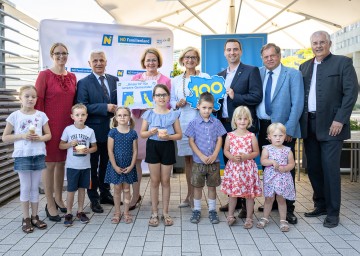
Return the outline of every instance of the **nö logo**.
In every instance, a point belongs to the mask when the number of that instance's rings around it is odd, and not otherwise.
[[[104,46],[111,46],[113,41],[113,35],[109,35],[105,34],[103,35],[102,44]]]
[[[119,77],[123,77],[124,74],[124,70],[118,70],[117,73],[118,78]]]

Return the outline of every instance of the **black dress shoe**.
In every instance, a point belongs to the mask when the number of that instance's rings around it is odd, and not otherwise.
[[[98,202],[95,202],[90,204],[90,208],[91,208],[93,212],[98,213],[103,213],[104,211],[102,207]]]
[[[259,212],[263,212],[264,210],[264,206],[259,206],[258,209]],[[273,210],[278,210],[278,206],[273,204],[272,209]]]
[[[288,223],[293,224],[297,224],[298,221],[296,215],[295,217],[294,213],[290,212],[287,212],[286,219],[288,222]]]
[[[60,207],[56,202],[55,200],[56,209],[57,208],[58,210],[59,208],[62,213],[67,213],[67,208],[65,207]]]
[[[327,216],[324,221],[323,226],[329,228],[333,228],[338,226],[339,222],[339,217],[335,216]]]
[[[109,196],[100,197],[100,204],[107,204],[114,205],[114,201],[112,196],[108,195]]]
[[[129,207],[129,209],[130,211],[135,209],[137,205],[138,204],[139,204],[141,200],[141,196],[139,195],[137,202],[136,201],[135,205]]]
[[[46,214],[50,221],[59,222],[61,221],[61,217],[58,215],[53,215],[55,216],[50,215],[49,210],[48,212],[47,203],[45,209]]]
[[[247,216],[247,212],[246,208],[242,208],[239,214],[238,213],[238,218],[246,218]]]
[[[220,207],[219,206],[219,211],[223,212],[227,212],[228,210],[229,203],[228,205],[228,203],[224,205]],[[240,204],[236,204],[235,210],[236,209],[241,209],[242,207],[242,205]]]
[[[313,211],[304,213],[304,216],[307,217],[318,217],[322,215],[327,215],[327,210],[325,209],[315,208]]]

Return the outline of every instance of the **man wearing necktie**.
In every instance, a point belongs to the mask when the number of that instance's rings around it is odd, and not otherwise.
[[[231,122],[234,110],[239,106],[243,105],[248,107],[251,113],[253,121],[253,125],[248,130],[256,134],[258,129],[258,123],[256,115],[256,106],[261,102],[263,95],[261,80],[258,68],[254,66],[247,65],[241,62],[242,50],[242,44],[236,39],[229,39],[225,42],[224,49],[224,55],[228,63],[228,68],[220,72],[218,75],[224,77],[225,81],[226,93],[224,99],[219,100],[220,105],[220,109],[217,113],[217,116],[224,126],[227,132],[232,132]],[[247,213],[244,198],[238,198],[237,203],[234,207],[241,210],[238,216],[240,218],[246,218]],[[228,211],[229,207],[229,203],[219,208],[220,211]],[[226,135],[223,135],[223,144],[225,143]],[[224,156],[225,165],[228,159]]]
[[[100,204],[113,204],[113,198],[110,192],[110,185],[103,182],[104,181],[108,159],[107,141],[108,137],[110,118],[112,118],[117,107],[117,96],[116,87],[118,78],[114,76],[105,73],[105,69],[107,62],[105,53],[101,50],[96,50],[91,52],[90,57],[89,64],[92,70],[92,73],[86,77],[78,81],[77,88],[77,102],[86,105],[88,112],[88,117],[85,124],[94,130],[97,142],[98,150],[94,153],[91,154],[91,186],[87,191],[91,204],[91,209],[95,212],[100,213],[104,211]],[[100,195],[97,190],[99,187]]]
[[[300,71],[286,67],[281,64],[281,49],[276,45],[272,43],[268,43],[261,48],[261,55],[264,65],[259,69],[263,84],[264,97],[262,101],[258,106],[256,110],[260,126],[258,137],[259,146],[261,150],[263,146],[270,144],[267,138],[267,129],[270,124],[275,122],[279,122],[285,125],[287,134],[284,145],[290,147],[295,158],[295,145],[296,139],[301,137],[300,125],[299,121],[303,110],[304,96],[303,80]],[[294,201],[290,200],[286,200],[287,206],[287,213],[286,220],[292,224],[297,224],[297,218],[294,214]],[[295,185],[295,167],[291,172]],[[273,205],[273,209],[277,207],[276,200]],[[263,211],[263,207],[259,206],[259,211]]]

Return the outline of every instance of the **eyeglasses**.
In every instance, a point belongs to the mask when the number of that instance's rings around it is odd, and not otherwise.
[[[56,57],[62,56],[66,56],[70,53],[64,52],[54,52],[53,55],[58,56]]]
[[[169,95],[166,93],[163,94],[156,94],[153,96],[160,98],[164,98]]]
[[[196,56],[184,56],[184,59],[188,60],[192,59],[190,60],[196,60],[199,58]]]
[[[146,60],[145,61],[145,62],[150,63],[154,62],[154,63],[159,61],[156,59],[148,59]]]
[[[116,117],[125,118],[129,116],[128,114],[124,114],[124,115],[119,114],[120,115],[116,115],[118,116]]]

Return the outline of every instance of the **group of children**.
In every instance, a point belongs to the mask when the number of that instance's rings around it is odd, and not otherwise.
[[[260,154],[256,136],[247,130],[252,124],[251,114],[248,108],[243,106],[236,108],[232,118],[233,131],[227,134],[224,149],[225,156],[229,159],[225,167],[223,181],[220,176],[219,152],[222,146],[222,136],[227,133],[220,121],[211,115],[214,107],[214,97],[209,92],[203,92],[200,97],[198,104],[199,115],[191,121],[184,134],[189,137],[190,146],[193,151],[194,164],[192,172],[191,183],[194,187],[194,206],[190,222],[199,223],[201,216],[201,204],[202,190],[206,183],[208,190],[209,220],[212,224],[220,223],[216,210],[216,187],[221,186],[221,191],[229,196],[229,210],[227,221],[232,226],[236,220],[234,213],[237,197],[246,197],[247,216],[244,226],[247,230],[253,227],[254,198],[262,196],[262,188],[257,166],[254,159]],[[44,113],[34,109],[37,98],[36,88],[32,86],[25,86],[20,89],[21,109],[13,113],[6,119],[7,123],[2,138],[4,142],[14,142],[14,170],[19,173],[21,191],[20,196],[23,213],[22,230],[26,233],[32,233],[35,227],[43,229],[48,226],[38,218],[38,187],[41,177],[41,172],[45,167],[45,142],[51,139],[51,133],[48,124],[48,119]],[[180,113],[166,108],[171,94],[165,85],[157,84],[153,90],[154,108],[146,111],[143,115],[143,120],[140,136],[147,139],[145,161],[149,164],[151,182],[150,187],[152,213],[149,222],[149,226],[159,226],[158,208],[160,183],[162,187],[163,214],[161,218],[166,226],[174,225],[168,211],[170,198],[170,178],[172,166],[176,162],[174,141],[183,137],[178,118]],[[117,224],[123,218],[125,223],[132,223],[132,217],[129,212],[130,194],[130,184],[137,181],[136,167],[138,134],[133,130],[134,124],[130,110],[125,107],[117,107],[108,137],[109,160],[104,182],[114,184],[114,214],[110,222]],[[90,154],[97,150],[95,134],[93,130],[85,125],[87,110],[85,105],[77,104],[72,107],[71,114],[74,124],[66,127],[62,135],[59,148],[67,151],[66,167],[68,184],[67,204],[64,226],[71,226],[73,222],[72,210],[75,192],[78,191],[78,207],[76,217],[83,223],[88,223],[89,219],[84,212],[85,189],[90,186]],[[294,185],[289,171],[294,167],[294,158],[290,149],[282,145],[286,135],[285,126],[275,122],[268,127],[268,137],[271,143],[262,150],[261,163],[265,167],[263,180],[265,198],[264,215],[257,224],[257,228],[264,228],[268,221],[275,195],[279,205],[281,231],[288,231],[289,227],[286,221],[286,199],[295,200]],[[120,203],[122,192],[125,211],[121,214]],[[31,204],[31,219],[28,213]]]

